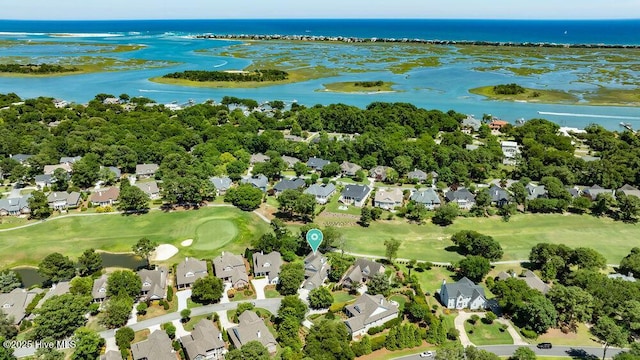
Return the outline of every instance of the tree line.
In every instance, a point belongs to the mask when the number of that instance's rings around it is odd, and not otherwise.
[[[75,72],[81,70],[76,67],[66,67],[61,65],[41,63],[42,64],[17,64],[0,64],[0,72],[10,73],[29,74],[49,74],[54,73]]]
[[[190,70],[179,72],[170,73],[163,76],[165,78],[185,79],[186,80],[202,82],[215,81],[240,82],[254,82],[277,81],[282,81],[288,79],[289,74],[285,71],[274,69],[256,69],[258,70],[237,72],[223,71]]]

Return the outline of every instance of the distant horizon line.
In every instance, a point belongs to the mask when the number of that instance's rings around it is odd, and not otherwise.
[[[370,20],[425,20],[434,21],[438,20],[449,21],[455,20],[474,21],[527,21],[531,22],[540,21],[640,21],[640,18],[569,18],[565,19],[553,18],[538,18],[534,19],[528,18],[438,18],[413,18],[409,17],[395,18],[384,18],[380,17],[362,18],[339,18],[327,17],[311,18],[300,17],[298,18],[124,18],[102,19],[0,19],[0,21],[14,21],[19,22],[23,21],[60,22],[80,22],[85,21],[98,22],[121,21],[221,21],[245,21],[249,20],[254,21],[278,21],[289,20],[293,21],[300,20],[312,21],[333,20],[367,21]]]

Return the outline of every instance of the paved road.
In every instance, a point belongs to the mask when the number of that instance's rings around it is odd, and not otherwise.
[[[559,346],[555,346],[551,349],[539,349],[535,346],[531,345],[529,346],[538,356],[565,356],[569,358],[571,356],[581,356],[583,357],[589,355],[595,356],[599,359],[602,358],[603,352],[603,348],[599,347],[581,347]],[[496,354],[500,356],[511,356],[519,346],[511,345],[496,345],[494,346],[480,346],[479,348]],[[424,359],[419,357],[419,353],[417,353],[412,355],[395,358],[397,360],[415,360]],[[607,351],[607,358],[609,358],[624,350],[623,349],[613,348],[609,348]]]

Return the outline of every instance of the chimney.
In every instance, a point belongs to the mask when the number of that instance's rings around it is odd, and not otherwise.
[[[443,279],[442,285],[445,285],[446,283],[446,279]]]
[[[222,333],[219,333],[218,338],[221,342],[223,340],[222,337]]]
[[[256,335],[258,339],[261,338],[261,331],[257,331],[257,334]]]
[[[380,298],[380,305],[383,305],[384,301],[384,297],[382,295]]]

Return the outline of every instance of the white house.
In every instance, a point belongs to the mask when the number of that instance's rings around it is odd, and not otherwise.
[[[389,321],[398,317],[398,305],[385,299],[383,295],[374,295],[364,294],[353,304],[345,307],[345,311],[349,319],[345,320],[344,322],[354,339],[359,336],[365,335],[370,328],[380,326]]]
[[[484,290],[481,286],[477,285],[467,278],[465,277],[455,283],[447,284],[445,279],[443,282],[440,291],[440,299],[443,305],[450,309],[469,309],[474,310],[486,308],[486,299]]]
[[[503,164],[508,165],[515,165],[517,156],[520,152],[519,145],[517,142],[511,141],[502,141],[501,146],[504,158],[503,159]]]

